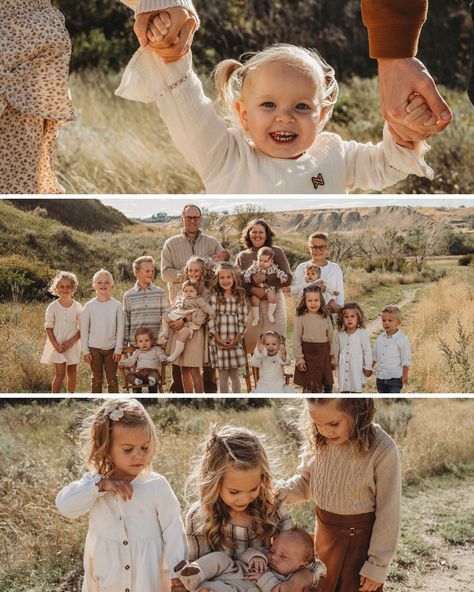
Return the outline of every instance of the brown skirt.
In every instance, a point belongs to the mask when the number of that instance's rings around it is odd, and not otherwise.
[[[335,514],[316,508],[316,525],[315,542],[316,552],[327,568],[327,577],[318,584],[317,592],[358,592],[360,585],[360,577],[359,573],[368,556],[368,552],[375,516],[374,512],[355,515],[343,515]],[[377,592],[384,590],[382,584]]]
[[[333,385],[333,375],[331,367],[330,346],[328,342],[322,343],[311,343],[302,341],[302,350],[307,369],[304,373],[295,368],[294,381],[295,384],[307,389],[315,389],[324,385]]]

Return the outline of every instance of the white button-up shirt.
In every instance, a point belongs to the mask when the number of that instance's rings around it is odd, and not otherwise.
[[[376,377],[382,379],[401,378],[403,373],[403,367],[408,367],[412,365],[411,350],[409,340],[405,334],[399,330],[390,337],[385,331],[378,335],[374,349],[374,360],[376,363]]]

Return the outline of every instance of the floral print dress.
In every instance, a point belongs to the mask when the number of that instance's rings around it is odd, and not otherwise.
[[[59,193],[63,191],[52,169],[52,161],[59,127],[63,123],[74,119],[74,112],[68,89],[68,74],[71,46],[69,35],[65,27],[63,15],[51,6],[51,0],[1,0],[0,7],[0,193]]]

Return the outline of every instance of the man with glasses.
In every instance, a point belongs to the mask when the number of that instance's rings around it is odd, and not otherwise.
[[[161,253],[161,277],[168,285],[170,303],[173,303],[180,289],[182,278],[183,270],[187,262],[192,256],[211,257],[223,248],[217,239],[201,232],[200,227],[202,220],[202,213],[199,207],[193,204],[187,204],[183,209],[181,218],[183,226],[181,233],[166,240]],[[215,369],[207,367],[203,371],[204,389],[205,393],[213,393],[217,392],[216,376]],[[173,365],[173,381],[170,392],[183,393],[180,369],[178,366]],[[177,331],[181,329],[184,324],[183,319],[170,324],[171,328]]]
[[[344,304],[344,290],[342,269],[337,263],[326,260],[329,247],[328,236],[326,233],[319,232],[311,234],[308,240],[308,249],[311,256],[311,259],[298,265],[294,273],[291,287],[292,293],[300,293],[305,284],[304,275],[305,269],[309,264],[313,264],[319,267],[321,274],[320,279],[323,280],[326,286],[327,292],[334,294],[326,303],[329,312],[336,313]]]

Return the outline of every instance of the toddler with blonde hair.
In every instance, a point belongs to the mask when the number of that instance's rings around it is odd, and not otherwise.
[[[397,145],[386,127],[382,143],[375,145],[342,140],[339,135],[323,131],[331,116],[338,94],[334,71],[316,51],[287,44],[277,44],[254,54],[248,54],[244,61],[225,60],[215,68],[215,81],[226,113],[224,118],[218,115],[211,100],[205,96],[200,80],[193,70],[190,52],[171,63],[166,63],[159,57],[160,50],[147,46],[138,50],[125,70],[117,95],[130,100],[156,103],[176,145],[190,165],[198,172],[208,193],[266,193],[333,193],[343,193],[357,188],[380,190],[397,182],[411,173],[432,178],[434,172],[424,163],[423,154],[429,149],[423,142],[415,142],[414,151]],[[195,12],[190,0],[177,0],[173,9],[165,6],[167,17],[158,15],[150,25],[149,36],[151,43],[162,38],[163,19],[174,18],[175,12],[183,7]],[[408,116],[422,119],[428,116],[429,107],[417,96],[417,110]],[[225,119],[233,120],[238,124],[229,128]],[[168,62],[170,48],[165,50]],[[133,0],[124,0],[130,6]]]

